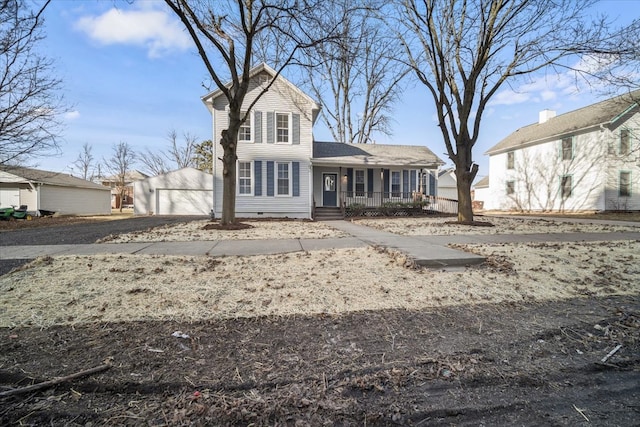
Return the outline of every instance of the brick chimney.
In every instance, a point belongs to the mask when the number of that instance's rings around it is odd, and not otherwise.
[[[546,109],[539,112],[539,124],[545,123],[546,122],[550,119],[556,116],[556,111],[547,109]]]

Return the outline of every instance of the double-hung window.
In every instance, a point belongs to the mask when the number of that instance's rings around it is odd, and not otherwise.
[[[365,194],[365,171],[363,170],[355,170],[355,195],[358,196],[364,196]]]
[[[276,162],[277,167],[276,196],[291,196],[291,178],[290,163],[286,162]]]
[[[401,176],[400,171],[392,171],[391,174],[391,187],[392,197],[399,197],[401,196],[400,191],[401,193]]]
[[[561,196],[563,200],[568,198],[572,196],[572,176],[569,175],[565,175],[561,177]]]
[[[619,174],[619,197],[631,197],[631,172],[625,171],[621,171]]]
[[[513,195],[515,192],[515,181],[506,181],[506,194],[509,195]]]
[[[276,127],[276,143],[287,144],[291,142],[290,137],[290,123],[291,125],[290,115],[287,113],[275,113]]]
[[[252,186],[252,162],[238,162],[238,195],[253,195]]]
[[[515,153],[512,151],[511,151],[507,153],[507,169],[511,170],[515,168]]]
[[[562,160],[572,160],[574,155],[573,150],[573,138],[571,137],[565,137],[567,138],[563,138],[561,143],[562,145],[561,149],[562,151]]]
[[[252,114],[249,114],[246,119],[244,123],[240,127],[238,134],[238,142],[252,142],[252,128],[251,124],[252,118]],[[242,112],[241,114],[243,117],[246,113]]]
[[[619,154],[623,156],[629,154],[631,150],[630,149],[630,133],[628,129],[621,129],[620,134],[620,139]]]

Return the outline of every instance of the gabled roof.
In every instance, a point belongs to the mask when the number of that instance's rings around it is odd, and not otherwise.
[[[125,182],[133,182],[139,180],[145,179],[150,176],[138,170],[133,170],[125,172]],[[101,177],[100,180],[102,182],[118,182],[119,180],[118,175],[110,175],[112,176]]]
[[[478,181],[476,183],[474,186],[476,188],[488,188],[489,186],[489,174]]]
[[[278,79],[305,99],[311,104],[313,109],[319,110],[320,106],[316,101],[280,74],[278,75]],[[252,79],[264,71],[274,79],[278,73],[275,70],[264,63],[262,63],[252,68],[249,72],[249,78]],[[217,89],[205,95],[201,99],[206,105],[216,98],[223,94],[221,89]],[[229,82],[225,83],[225,87],[230,88],[232,83],[230,80]]]
[[[42,184],[58,186],[96,189],[110,191],[108,187],[97,184],[63,173],[49,171],[33,169],[23,167],[15,166],[0,165],[0,182],[7,182],[21,184]]]
[[[491,155],[543,142],[547,140],[558,139],[569,134],[573,134],[594,127],[615,125],[618,120],[622,119],[632,112],[638,110],[638,102],[640,98],[640,89],[633,92],[602,101],[552,118],[543,123],[535,123],[521,128],[512,133],[487,151],[485,154]]]
[[[371,144],[357,144],[326,142],[314,142],[312,163],[321,164],[352,165],[381,166],[404,166],[416,168],[427,167],[439,167],[445,163],[426,147],[422,146]]]

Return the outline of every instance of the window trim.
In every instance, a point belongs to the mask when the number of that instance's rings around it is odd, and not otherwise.
[[[620,170],[618,176],[618,197],[632,197],[632,172],[627,170]],[[622,194],[622,174],[627,174],[628,176],[628,180],[627,184],[628,188],[628,194]]]
[[[251,197],[255,195],[254,188],[254,166],[253,161],[242,161],[238,160],[236,164],[237,174],[237,179],[236,186],[237,190],[236,192],[237,196],[242,197]],[[241,193],[240,188],[241,190],[240,179],[241,181],[240,172],[240,163],[249,164],[249,171],[250,189],[250,193]],[[245,179],[247,178],[242,178]]]
[[[293,169],[291,161],[274,161],[274,197],[292,197],[293,191],[292,187],[293,183]],[[280,194],[279,191],[279,165],[287,165],[288,183],[288,194]]]
[[[292,126],[293,118],[293,114],[290,112],[274,111],[274,121],[273,125],[274,129],[273,128],[274,134],[274,143],[280,145],[292,145],[293,141],[293,131]],[[283,116],[287,116],[288,124],[287,131],[287,135],[288,141],[284,142],[278,141],[278,117],[279,115]]]
[[[238,142],[241,143],[254,143],[255,141],[254,122],[254,112],[252,111],[248,113],[248,115],[247,120],[243,123],[238,131]],[[249,140],[244,140],[240,139],[240,135],[242,127],[246,127],[248,122],[250,138]],[[241,116],[246,113],[242,112],[241,111]]]

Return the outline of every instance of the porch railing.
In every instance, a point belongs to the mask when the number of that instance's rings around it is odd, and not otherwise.
[[[399,208],[403,207],[408,208],[421,209],[426,212],[449,213],[453,214],[457,213],[458,207],[458,201],[451,199],[427,195],[417,192],[372,192],[342,191],[340,194],[341,208],[349,210],[371,210],[381,208]]]

